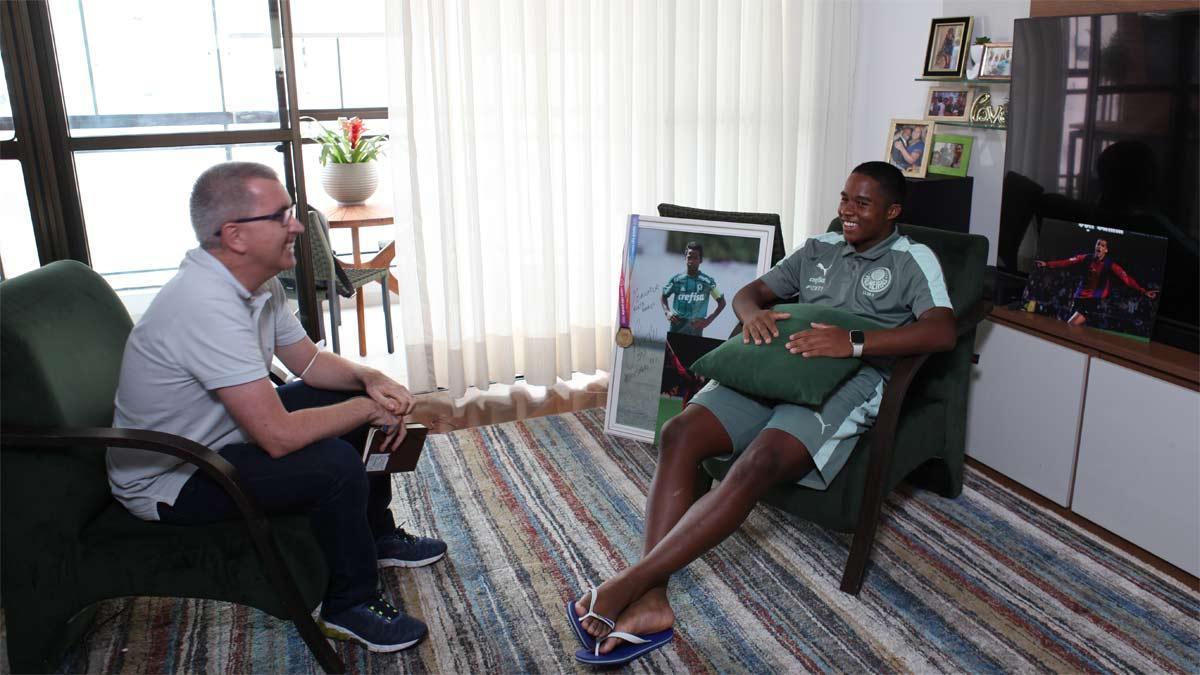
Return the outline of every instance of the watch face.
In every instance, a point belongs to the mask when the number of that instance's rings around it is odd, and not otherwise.
[[[850,335],[851,343],[860,345],[865,343],[865,335],[863,331],[859,330],[851,330]]]

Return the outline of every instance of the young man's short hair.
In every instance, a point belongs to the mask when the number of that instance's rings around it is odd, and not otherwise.
[[[702,259],[704,255],[703,250],[703,246],[699,242],[695,241],[689,241],[685,247],[685,255],[688,250],[696,250]]]
[[[907,184],[901,171],[890,163],[881,161],[869,161],[858,165],[853,169],[852,173],[862,174],[876,180],[889,204],[895,203],[904,206],[907,192]]]

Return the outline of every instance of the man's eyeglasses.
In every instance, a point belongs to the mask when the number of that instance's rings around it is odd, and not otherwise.
[[[227,221],[233,223],[245,223],[264,220],[271,220],[277,222],[280,226],[284,226],[291,220],[296,217],[297,204],[293,204],[273,213],[264,215],[235,219]]]

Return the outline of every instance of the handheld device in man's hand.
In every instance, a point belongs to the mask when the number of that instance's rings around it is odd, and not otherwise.
[[[397,448],[390,452],[383,450],[382,446],[387,435],[382,428],[373,427],[369,429],[363,455],[363,460],[368,473],[382,472],[391,473],[408,472],[414,470],[423,449],[428,430],[426,426],[419,424],[408,424],[406,435]]]

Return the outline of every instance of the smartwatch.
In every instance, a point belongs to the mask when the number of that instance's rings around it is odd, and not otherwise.
[[[850,330],[850,340],[852,348],[852,352],[851,357],[858,358],[862,357],[865,341],[865,335],[863,331],[859,330]]]

